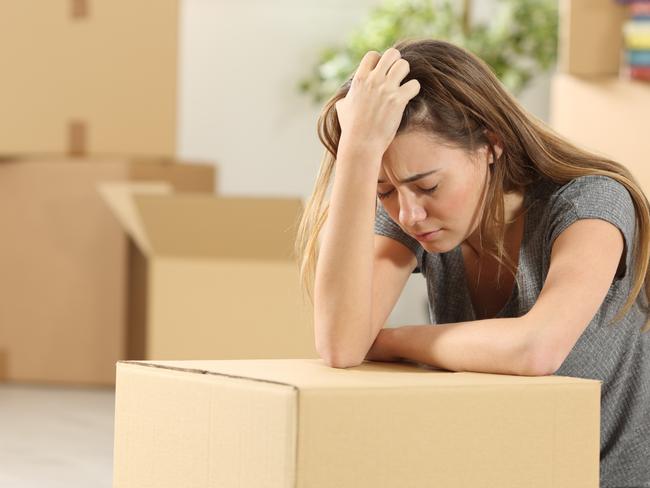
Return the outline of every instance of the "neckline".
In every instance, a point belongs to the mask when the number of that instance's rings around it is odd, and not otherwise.
[[[502,308],[497,313],[493,318],[500,318],[504,312],[510,305],[515,296],[519,293],[519,282],[521,274],[521,266],[528,240],[529,213],[531,209],[529,204],[531,194],[535,191],[531,184],[524,191],[523,205],[524,211],[522,216],[523,220],[523,231],[521,241],[518,252],[517,268],[513,286],[509,296]],[[462,254],[461,244],[456,247],[456,256],[459,261],[462,269],[463,285],[464,293],[471,312],[471,321],[478,320],[470,292],[464,258]],[[483,321],[488,319],[479,319]]]

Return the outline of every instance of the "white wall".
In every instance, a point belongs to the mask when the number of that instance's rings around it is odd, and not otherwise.
[[[206,158],[216,161],[219,166],[218,191],[223,194],[307,197],[311,190],[323,149],[316,135],[316,123],[320,110],[308,97],[297,93],[296,84],[313,66],[322,46],[344,41],[345,35],[367,12],[369,6],[378,4],[378,0],[272,0],[184,0],[182,4],[181,27],[179,129],[179,152],[181,156]]]
[[[322,46],[344,42],[349,31],[365,17],[371,7],[380,4],[381,0],[183,0],[181,4],[178,151],[181,158],[216,161],[218,168],[218,192],[223,195],[270,196],[298,196],[304,199],[310,194],[323,150],[316,132],[316,123],[320,110],[307,96],[297,93],[296,84],[313,66]],[[389,319],[391,326],[427,323],[425,283],[421,275],[413,275]],[[538,77],[520,98],[525,107],[544,120],[548,120],[549,75]],[[481,19],[489,14],[496,0],[475,0],[475,19]]]

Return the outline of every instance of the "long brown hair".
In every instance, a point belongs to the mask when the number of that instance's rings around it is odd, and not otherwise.
[[[573,145],[523,108],[505,89],[486,63],[467,50],[443,40],[409,38],[393,45],[409,63],[410,71],[401,84],[416,78],[421,86],[419,93],[406,104],[397,134],[416,129],[423,130],[473,155],[476,148],[486,145],[497,164],[489,165],[492,176],[485,193],[485,211],[479,227],[479,235],[487,253],[516,277],[516,266],[504,247],[505,228],[504,194],[527,186],[537,180],[544,179],[563,185],[575,178],[587,175],[606,175],[624,185],[632,197],[636,211],[636,236],[633,253],[636,257],[632,290],[626,302],[613,321],[619,321],[632,306],[645,283],[644,291],[649,297],[648,263],[650,256],[650,205],[638,182],[628,169],[621,164]],[[328,212],[326,196],[332,178],[341,133],[335,103],[346,96],[352,80],[352,75],[324,106],[318,120],[318,135],[325,149],[313,191],[305,206],[299,225],[295,245],[302,287],[313,304],[313,290],[319,243],[318,238]],[[486,131],[496,135],[504,151],[498,158]],[[649,330],[647,322],[642,331]]]

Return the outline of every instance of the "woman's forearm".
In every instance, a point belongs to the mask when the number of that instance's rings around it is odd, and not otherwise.
[[[540,361],[540,350],[531,339],[533,327],[528,316],[521,317],[484,319],[475,321],[445,324],[404,326],[382,330],[375,343],[368,352],[366,359],[382,361],[393,361],[408,360],[451,371],[463,371],[515,375],[542,375],[551,374],[545,363]]]
[[[366,352],[371,330],[372,282],[374,251],[374,229],[376,193],[376,182],[381,162],[381,152],[369,149],[348,149],[344,146],[339,149],[327,220],[321,233],[320,248],[316,269],[314,303],[316,344],[319,354],[331,364],[339,367],[359,359]]]

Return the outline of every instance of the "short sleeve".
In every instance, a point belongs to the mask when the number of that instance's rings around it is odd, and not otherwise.
[[[404,245],[413,252],[417,259],[417,266],[412,273],[421,273],[423,268],[423,260],[424,250],[417,240],[403,231],[399,225],[393,221],[381,204],[377,205],[374,229],[375,234],[391,237]]]
[[[554,241],[566,228],[579,219],[592,219],[597,218],[610,222],[620,230],[624,238],[624,251],[615,276],[616,280],[622,279],[626,274],[632,263],[635,233],[635,207],[631,196],[626,187],[614,179],[603,175],[587,175],[575,179],[561,187],[551,205],[547,238],[547,250],[550,255]]]

